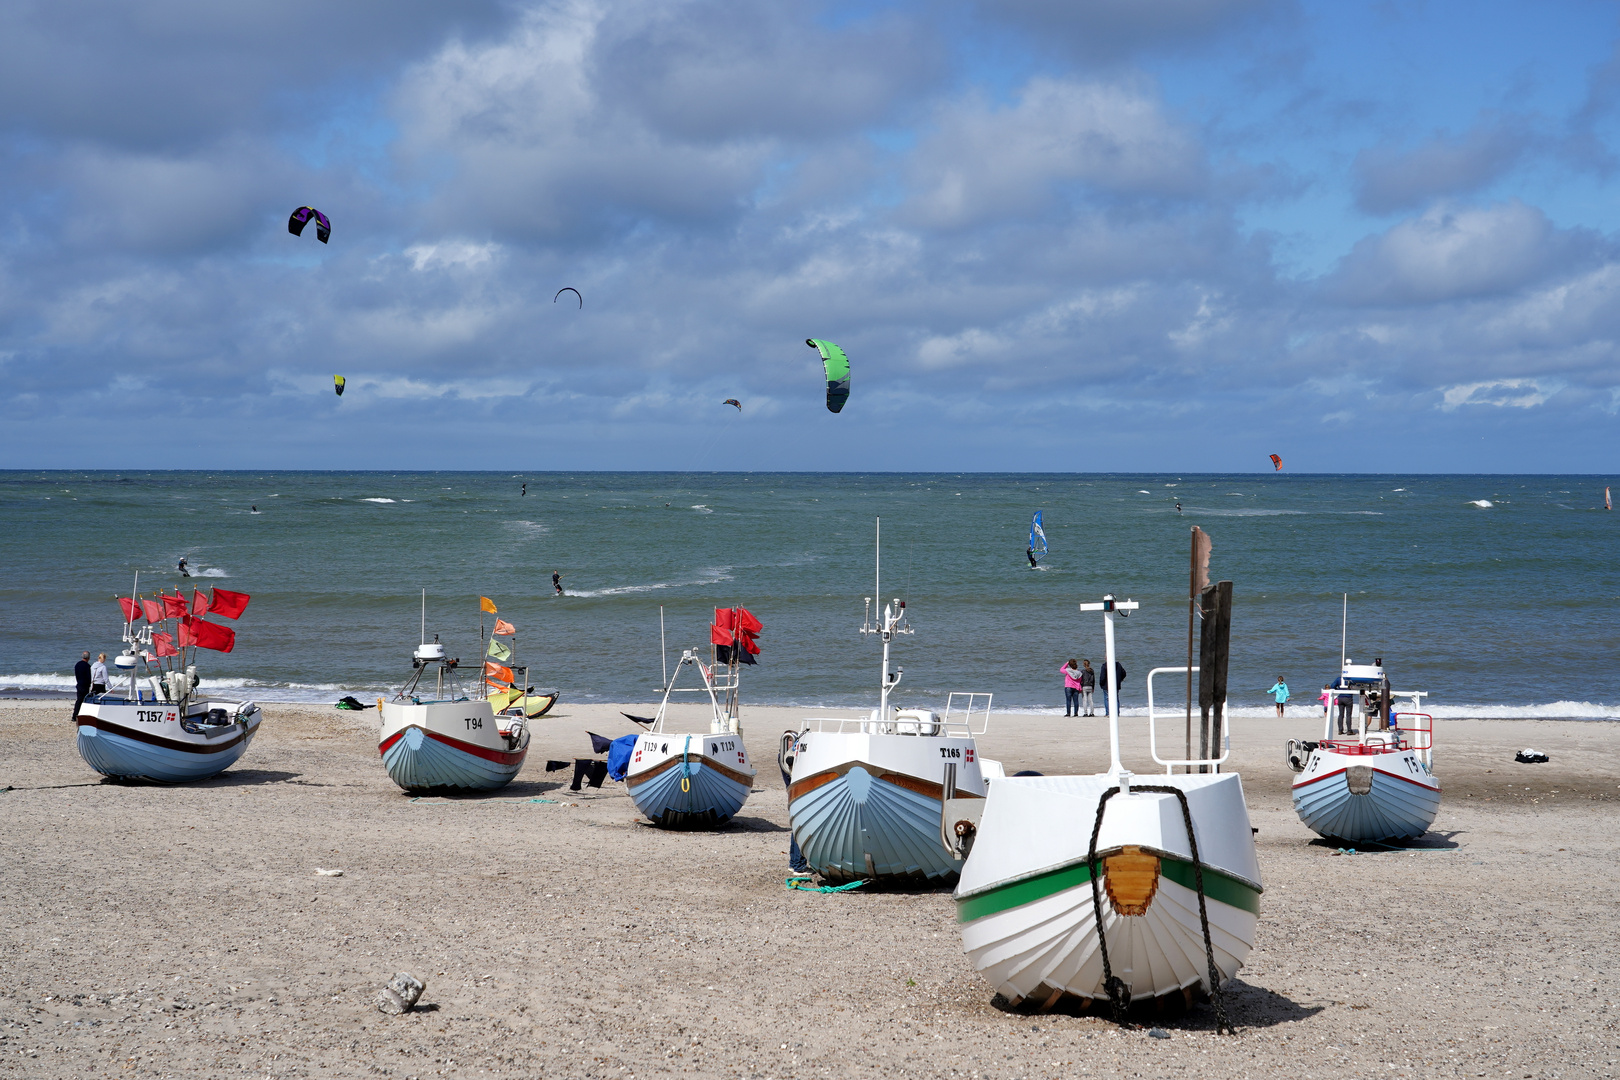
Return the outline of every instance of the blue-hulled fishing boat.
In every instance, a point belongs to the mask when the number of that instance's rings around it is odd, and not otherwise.
[[[1432,770],[1433,716],[1420,710],[1425,691],[1392,691],[1380,660],[1369,666],[1346,661],[1329,692],[1324,734],[1320,742],[1290,740],[1284,756],[1297,775],[1292,785],[1293,804],[1303,824],[1323,837],[1352,842],[1384,842],[1415,839],[1428,831],[1438,813],[1442,789]],[[1405,710],[1396,707],[1400,698],[1411,703]]]
[[[625,777],[627,789],[638,810],[654,823],[668,829],[709,829],[728,822],[740,809],[750,793],[756,774],[743,741],[738,701],[741,665],[753,664],[758,647],[753,638],[764,628],[745,607],[717,608],[711,630],[711,662],[706,665],[692,648],[684,651],[672,675],[666,679],[663,696],[649,729],[637,736]],[[673,693],[706,693],[710,703],[708,733],[684,733],[671,730],[669,707]],[[703,685],[696,687],[678,687],[683,671],[697,671]]]
[[[782,770],[789,775],[790,826],[809,867],[828,880],[899,878],[948,883],[956,878],[963,862],[943,850],[940,841],[941,808],[949,776],[958,798],[983,798],[985,773],[1000,774],[1000,764],[980,761],[975,740],[987,727],[992,699],[991,694],[950,693],[944,717],[926,709],[892,709],[888,700],[902,673],[888,669],[893,638],[911,633],[903,599],[884,605],[875,624],[870,597],[861,633],[878,636],[883,646],[879,706],[863,718],[817,720],[783,738]],[[881,603],[880,561],[877,595]]]
[[[234,631],[202,617],[211,611],[234,619],[245,609],[249,596],[217,588],[210,597],[197,590],[190,602],[178,595],[143,600],[138,594],[138,574],[130,599],[119,599],[125,615],[123,650],[114,660],[116,675],[105,692],[87,697],[76,714],[77,743],[82,759],[95,771],[114,778],[174,784],[211,778],[230,767],[247,751],[263,717],[257,704],[209,697],[198,693],[198,666],[186,662],[198,647],[228,652],[234,647]]]
[[[502,787],[518,775],[525,761],[531,737],[512,668],[497,664],[485,664],[484,686],[493,678],[502,679],[496,696],[473,697],[461,689],[458,658],[449,658],[437,635],[432,643],[425,640],[425,590],[421,641],[413,654],[413,674],[391,701],[378,700],[380,718],[379,751],[391,779],[406,791],[449,790],[489,790]],[[496,711],[497,702],[506,706],[515,697],[521,702]],[[528,669],[521,669],[525,684]]]

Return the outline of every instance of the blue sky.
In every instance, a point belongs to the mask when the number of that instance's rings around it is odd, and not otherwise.
[[[102,3],[8,4],[0,17],[0,184],[8,206],[0,244],[0,465],[9,467],[1248,470],[1276,451],[1299,471],[1615,471],[1620,327],[1620,10],[1600,3],[1311,3],[1282,0],[1021,0],[927,4],[585,1],[533,4],[404,0]],[[841,342],[852,358],[851,404],[831,416],[809,336]],[[286,214],[309,203],[333,218],[331,245],[286,233]],[[551,302],[562,285],[580,288],[584,309]]]

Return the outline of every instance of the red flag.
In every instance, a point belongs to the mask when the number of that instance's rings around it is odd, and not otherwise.
[[[152,640],[156,656],[160,658],[179,655],[179,651],[175,646],[173,636],[167,633],[153,633]]]
[[[738,608],[738,619],[741,630],[750,635],[760,633],[763,629],[762,624],[745,608]]]
[[[516,631],[515,627],[511,624],[503,619],[497,618],[492,635],[515,635]]]
[[[141,608],[135,599],[119,597],[118,601],[123,611],[126,622],[138,621],[141,617]]]
[[[510,668],[491,662],[486,662],[484,666],[484,673],[487,678],[500,680],[509,686],[514,680],[514,675]]]
[[[231,618],[239,618],[251,598],[248,594],[218,588],[214,587],[207,611]]]
[[[229,628],[208,622],[200,618],[186,616],[181,618],[180,633],[180,642],[182,646],[192,645],[220,652],[229,652],[233,650],[235,639],[234,631]]]
[[[178,618],[188,615],[185,599],[181,595],[169,596],[163,593],[160,597],[164,605],[165,617]]]
[[[164,605],[159,600],[146,600],[142,599],[141,604],[148,621],[154,623],[161,621],[166,617]]]
[[[194,589],[194,594],[191,606],[190,614],[194,617],[201,618],[208,610],[208,597],[199,589]]]
[[[711,643],[716,645],[729,646],[733,644],[733,632],[729,629],[715,625],[711,627]]]
[[[745,634],[740,637],[741,647],[747,652],[754,655],[758,655],[762,651],[751,635]]]

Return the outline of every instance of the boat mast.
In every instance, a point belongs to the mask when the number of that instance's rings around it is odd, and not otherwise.
[[[1347,633],[1347,609],[1348,595],[1346,592],[1343,596],[1343,604],[1341,628],[1341,641],[1340,670],[1343,671],[1345,660]]]
[[[1103,674],[1109,691],[1107,695],[1107,711],[1110,735],[1110,761],[1109,774],[1118,777],[1123,788],[1128,782],[1129,775],[1123,768],[1120,758],[1119,725],[1119,688],[1115,682],[1116,660],[1114,632],[1114,617],[1116,610],[1122,618],[1140,607],[1139,603],[1129,600],[1121,602],[1115,600],[1112,594],[1107,594],[1100,603],[1081,603],[1080,608],[1081,612],[1098,611],[1103,613],[1105,625],[1105,670]]]

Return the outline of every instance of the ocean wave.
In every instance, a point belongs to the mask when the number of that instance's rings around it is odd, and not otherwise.
[[[730,567],[701,571],[704,576],[691,580],[640,584],[610,587],[594,590],[565,590],[567,596],[587,598],[633,594],[668,589],[711,585],[731,580]]]
[[[1480,508],[1491,508],[1495,505],[1489,500],[1482,499],[1469,501],[1468,504]]]
[[[1212,516],[1235,517],[1281,516],[1304,515],[1309,511],[1252,508],[1236,509],[1206,509],[1192,508],[1195,513]]]
[[[210,578],[227,578],[231,576],[228,572],[220,568],[208,568],[200,570],[193,570],[191,577]]]
[[[712,514],[713,512],[706,504],[698,504],[688,507],[703,514]]]
[[[544,535],[550,532],[550,527],[542,523],[526,520],[515,520],[504,523],[507,527],[517,531],[529,533],[533,535]]]
[[[391,498],[375,497],[361,498],[359,501],[382,504],[389,504],[396,503],[397,500]]]

